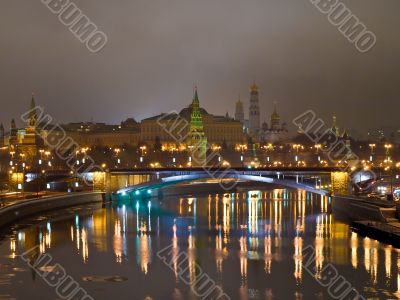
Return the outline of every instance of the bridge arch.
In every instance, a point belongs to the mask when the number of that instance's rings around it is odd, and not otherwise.
[[[224,176],[217,176],[223,174],[211,174],[207,172],[197,172],[193,174],[174,175],[131,186],[118,190],[117,194],[124,195],[134,192],[138,194],[144,190],[150,194],[152,190],[185,182],[190,182],[205,179],[221,179],[221,183],[222,187],[228,190],[234,187],[233,183],[239,180],[246,181],[259,182],[269,184],[277,184],[289,188],[306,190],[305,191],[321,195],[326,195],[328,191],[318,189],[313,186],[298,182],[294,180],[281,179],[254,175],[242,174],[237,172],[230,174],[225,173]]]

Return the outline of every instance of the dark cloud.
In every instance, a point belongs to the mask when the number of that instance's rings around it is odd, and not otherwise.
[[[58,20],[39,0],[2,0],[0,4],[0,72],[1,100],[0,120],[8,126],[10,117],[16,117],[28,107],[31,90],[36,90],[37,100],[59,122],[87,120],[118,122],[129,116],[139,119],[164,111],[180,108],[190,103],[193,83],[199,85],[200,102],[207,110],[218,114],[233,113],[238,93],[247,102],[249,85],[254,79],[260,85],[262,116],[264,120],[271,113],[273,101],[277,101],[282,116],[288,121],[307,109],[313,109],[323,118],[330,120],[331,113],[336,112],[339,123],[348,128],[357,129],[398,124],[399,96],[400,89],[398,70],[400,63],[400,45],[398,37],[400,1],[394,0],[355,0],[348,4],[355,14],[377,35],[378,43],[372,51],[362,55],[307,0],[204,0],[200,1],[182,0],[121,0],[117,1],[91,0],[74,1],[108,36],[109,42],[105,49],[97,54],[90,53]]]

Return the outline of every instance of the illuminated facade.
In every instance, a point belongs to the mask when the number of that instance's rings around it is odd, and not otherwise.
[[[141,124],[140,141],[152,147],[158,138],[165,148],[186,147],[186,142],[189,135],[193,108],[193,102],[178,113],[165,113],[142,120]],[[221,145],[225,144],[229,147],[233,147],[237,144],[243,143],[246,139],[245,135],[243,132],[243,126],[241,122],[233,119],[228,116],[217,116],[210,114],[203,108],[199,106],[198,111],[201,115],[202,122],[204,133],[210,145],[216,144]]]
[[[131,118],[130,118],[118,125],[110,125],[103,123],[71,123],[63,125],[62,126],[68,136],[71,138],[82,147],[89,147],[100,146],[109,147],[126,145],[131,146],[137,146],[139,142],[140,132],[140,124]],[[61,133],[56,131],[52,134],[59,134]]]

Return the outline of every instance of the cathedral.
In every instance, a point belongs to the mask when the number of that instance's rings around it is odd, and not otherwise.
[[[250,87],[249,116],[248,120],[245,120],[243,104],[240,99],[237,101],[235,109],[235,120],[239,121],[243,124],[244,132],[248,134],[254,142],[263,143],[277,143],[286,141],[288,138],[288,131],[285,123],[281,123],[281,118],[277,111],[276,104],[274,104],[274,108],[269,120],[270,124],[268,125],[267,121],[264,121],[260,127],[260,117],[259,94],[259,88],[254,82]]]

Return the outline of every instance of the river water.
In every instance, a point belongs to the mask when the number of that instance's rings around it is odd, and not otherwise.
[[[341,276],[348,281],[342,288],[353,288],[367,299],[400,299],[400,251],[371,239],[358,236],[332,214],[330,198],[299,191],[275,189],[246,191],[236,193],[191,195],[148,200],[132,200],[116,204],[94,205],[72,208],[28,219],[13,226],[11,232],[4,233],[0,245],[0,299],[62,299],[69,291],[59,294],[58,283],[47,278],[59,266],[77,282],[70,289],[81,287],[94,299],[200,299],[202,295],[222,293],[231,299],[332,299],[333,281],[327,280],[327,270],[335,270],[336,279]],[[47,265],[41,259],[45,253],[51,258]],[[315,256],[311,261],[308,255],[310,248]],[[208,284],[200,285],[206,278]],[[29,266],[36,263],[36,269]],[[53,287],[46,282],[54,282]]]

